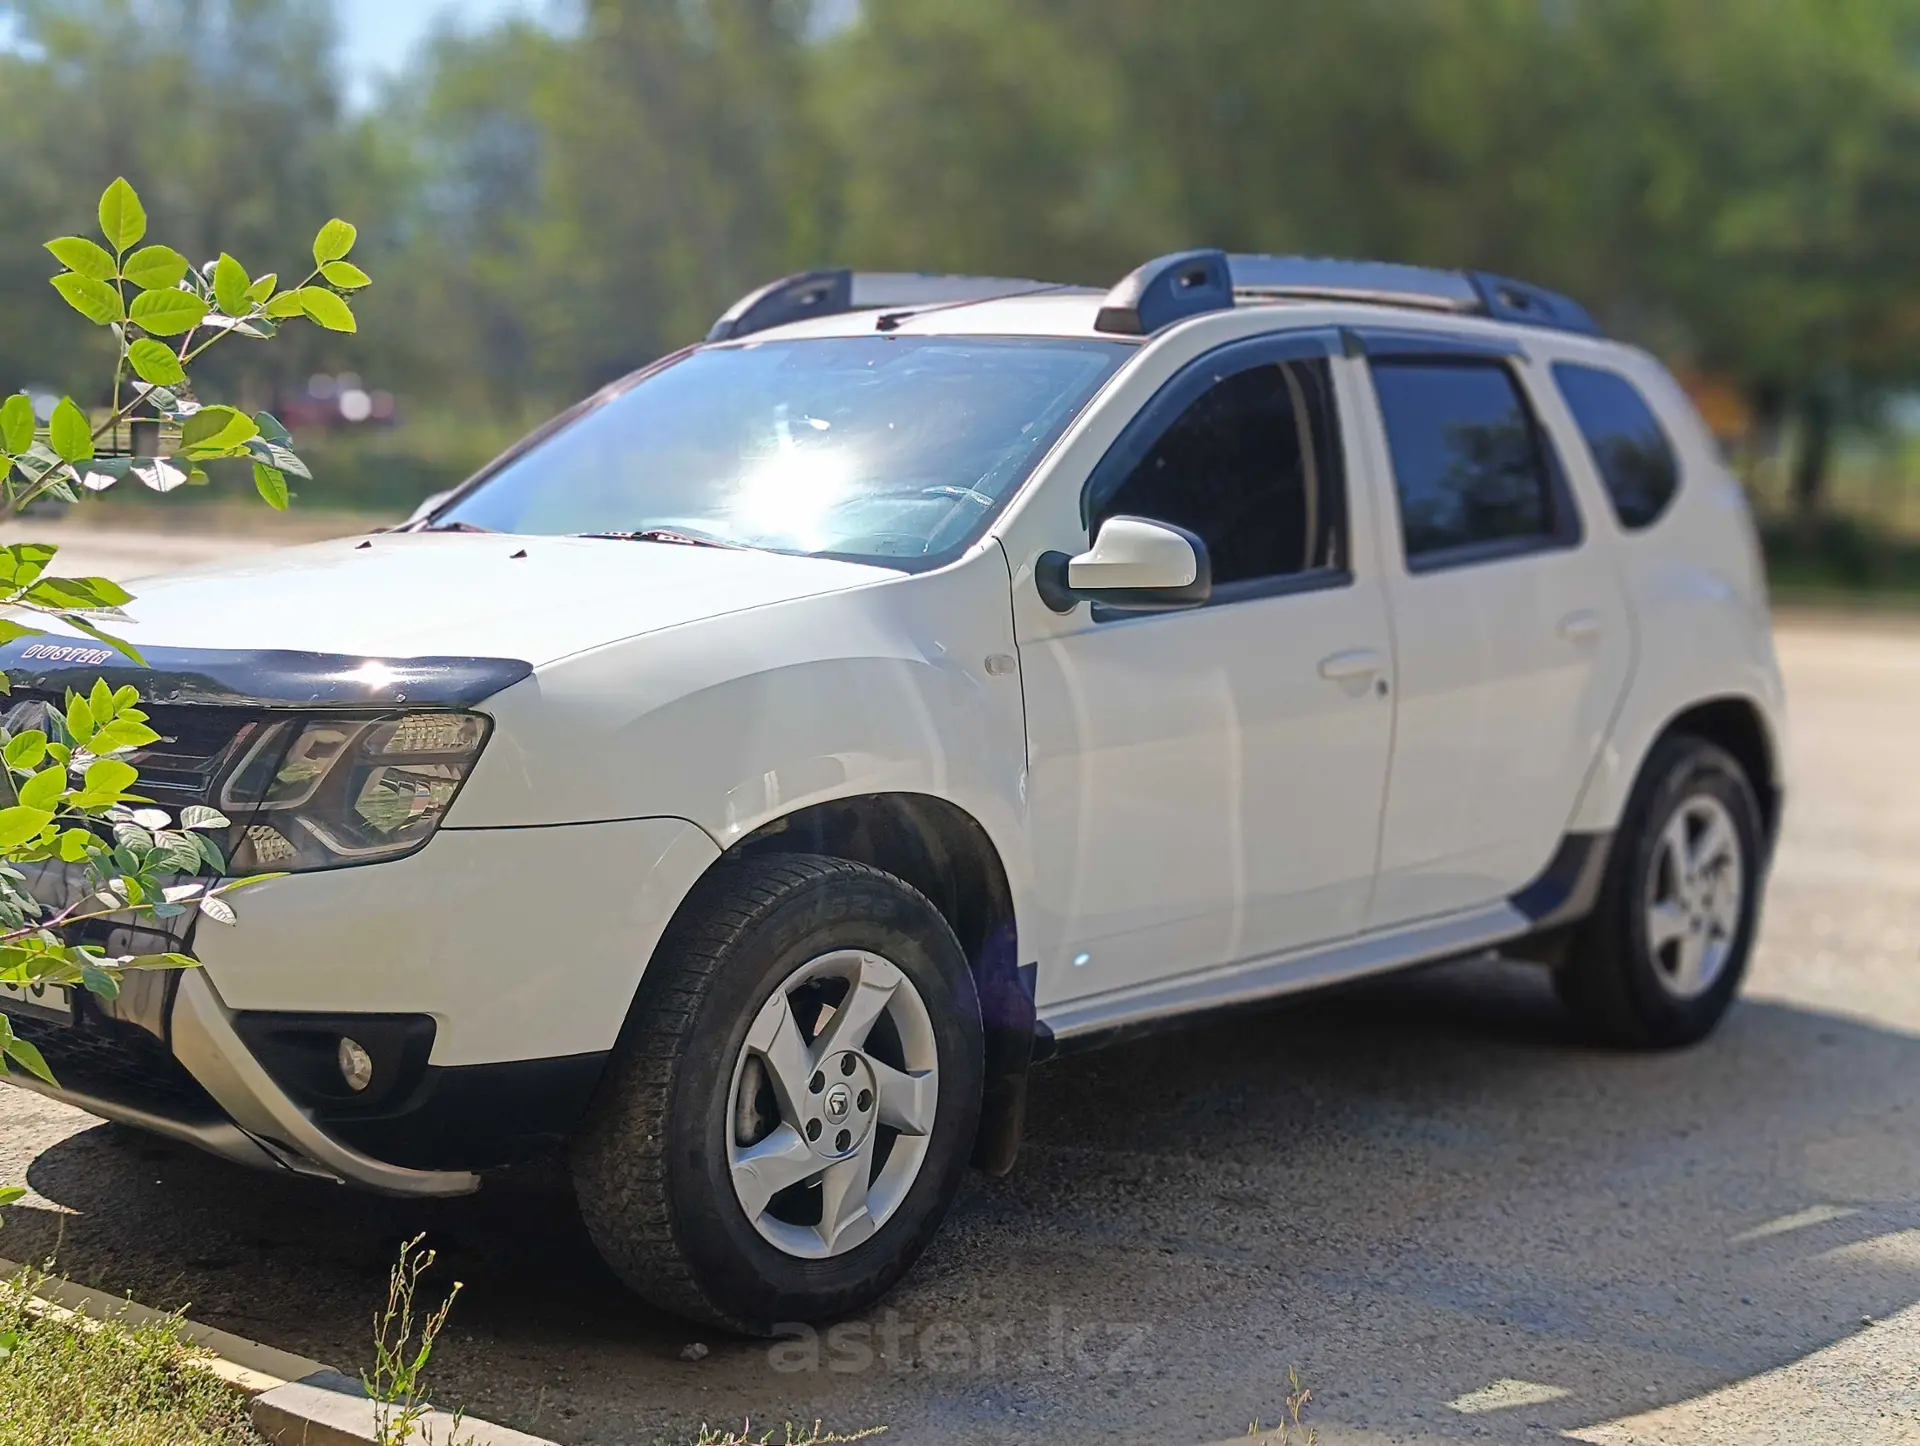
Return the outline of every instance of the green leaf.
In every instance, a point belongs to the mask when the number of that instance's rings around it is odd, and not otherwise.
[[[9,739],[0,753],[8,767],[17,770],[36,770],[47,755],[47,738],[42,730],[32,728]]]
[[[77,236],[61,237],[46,243],[46,248],[64,265],[84,277],[103,282],[114,280],[116,272],[114,257],[90,239]]]
[[[69,863],[84,863],[95,850],[98,840],[89,830],[82,828],[65,829],[60,835],[56,848],[57,857]]]
[[[210,806],[199,804],[193,804],[185,807],[180,814],[180,827],[189,830],[230,827],[230,821],[226,816]]]
[[[270,443],[287,444],[291,443],[291,436],[287,429],[273,414],[264,411],[255,413],[253,419],[258,430],[258,435]]]
[[[305,314],[300,298],[300,290],[293,291],[277,293],[266,303],[265,315],[270,318],[285,319]]]
[[[42,543],[20,543],[0,547],[0,586],[18,589],[27,586],[41,575],[52,558],[59,551],[55,545]]]
[[[74,272],[65,272],[51,278],[51,284],[75,310],[97,325],[105,325],[124,319],[119,291],[108,283],[91,279]]]
[[[89,749],[97,755],[105,755],[129,749],[146,747],[159,740],[160,735],[144,722],[121,718],[100,729],[89,743]]]
[[[254,420],[230,405],[214,405],[202,408],[187,419],[182,430],[181,446],[191,454],[209,453],[239,447],[258,433]]]
[[[230,255],[222,251],[215,265],[213,277],[214,297],[222,312],[230,316],[241,316],[251,309],[248,291],[252,283],[243,265]]]
[[[111,580],[103,577],[42,577],[26,590],[19,601],[44,611],[56,612],[81,611],[112,611],[132,600],[132,595]]]
[[[116,252],[124,253],[145,235],[147,218],[138,196],[131,185],[122,176],[110,184],[102,195],[98,207],[98,218],[103,235]]]
[[[73,463],[91,459],[94,453],[90,424],[86,414],[69,398],[63,397],[54,410],[50,423],[49,442],[55,452],[64,462]]]
[[[188,262],[181,253],[163,245],[155,245],[142,248],[127,259],[122,268],[122,276],[144,290],[175,288],[187,274]]]
[[[11,1037],[3,1047],[6,1057],[49,1085],[58,1083],[38,1048],[27,1040]]]
[[[179,384],[186,380],[185,372],[178,358],[168,345],[150,338],[143,338],[133,342],[129,350],[129,360],[135,372],[142,380],[155,385]]]
[[[0,445],[9,455],[23,454],[32,446],[35,423],[30,400],[26,395],[17,393],[8,397],[0,405]]]
[[[86,963],[81,966],[82,984],[91,993],[106,1000],[116,998],[120,992],[120,984],[116,975],[91,963]]]
[[[343,289],[356,289],[365,287],[371,284],[371,278],[353,263],[342,261],[328,262],[321,269],[322,275],[327,282]]]
[[[68,696],[64,719],[68,733],[76,742],[83,745],[91,736],[96,726],[85,698],[76,692]]]
[[[247,293],[248,299],[255,303],[264,303],[273,295],[277,284],[277,273],[270,272],[254,280],[249,287]]]
[[[130,309],[130,319],[149,333],[166,336],[182,334],[197,326],[204,318],[209,308],[207,301],[189,292],[177,288],[144,292],[134,300]]]
[[[285,510],[289,503],[289,491],[285,476],[279,469],[255,460],[252,466],[254,481],[259,494],[275,510]]]
[[[0,619],[0,646],[26,636],[45,636],[45,630],[27,625],[10,619]],[[10,686],[4,673],[0,671],[0,695],[10,692]]]
[[[20,804],[32,809],[48,811],[49,816],[55,810],[67,786],[66,768],[57,765],[35,773],[19,786],[18,795]]]
[[[87,767],[84,777],[84,788],[86,793],[105,795],[122,793],[137,781],[138,773],[134,767],[118,759],[103,758],[98,759]]]
[[[351,333],[356,331],[355,319],[347,302],[336,294],[321,287],[307,286],[296,292],[301,310],[311,319],[324,328],[339,332]]]
[[[120,961],[120,968],[124,970],[136,969],[141,970],[178,969],[198,967],[199,961],[193,957],[173,952],[158,954],[142,955],[125,958]]]
[[[25,1187],[19,1186],[0,1187],[0,1206],[9,1205],[24,1197],[27,1192]],[[4,1343],[6,1352],[10,1354],[12,1349],[18,1344],[18,1332],[10,1332],[4,1337],[0,1337],[0,1343]]]
[[[336,218],[326,223],[320,230],[314,242],[313,251],[316,266],[324,267],[327,263],[341,260],[349,254],[355,243],[358,231],[352,224]]]
[[[37,836],[53,818],[51,810],[17,806],[0,810],[0,849],[14,848]]]

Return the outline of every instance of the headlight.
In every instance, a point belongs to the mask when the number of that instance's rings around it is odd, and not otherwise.
[[[315,869],[398,857],[422,846],[441,822],[488,736],[490,721],[482,715],[456,712],[422,712],[371,718],[322,716],[274,721],[257,737],[221,787],[218,805],[240,824],[231,854],[234,873]]]

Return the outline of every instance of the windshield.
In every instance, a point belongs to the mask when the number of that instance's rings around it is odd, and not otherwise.
[[[699,349],[611,398],[503,465],[436,516],[428,526],[551,535],[663,533],[773,550],[908,563],[936,559],[971,542],[1131,348],[1126,342],[1041,338],[872,336],[759,342]]]

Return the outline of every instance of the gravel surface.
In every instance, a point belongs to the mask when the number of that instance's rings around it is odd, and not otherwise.
[[[841,1431],[882,1424],[900,1442],[1225,1441],[1278,1418],[1291,1365],[1315,1391],[1311,1414],[1328,1442],[1428,1440],[1810,1443],[1920,1441],[1920,769],[1920,629],[1802,617],[1780,632],[1794,710],[1793,790],[1761,945],[1745,999],[1706,1046],[1662,1057],[1602,1054],[1571,1043],[1542,977],[1523,965],[1477,964],[1436,969],[1062,1061],[1036,1074],[1028,1143],[1011,1178],[971,1183],[931,1253],[883,1309],[819,1338],[774,1347],[711,1337],[631,1303],[595,1262],[561,1183],[535,1171],[462,1201],[412,1205],[246,1172],[15,1091],[0,1093],[0,1180],[27,1179],[35,1193],[8,1215],[0,1252],[54,1258],[67,1275],[353,1370],[365,1362],[369,1315],[397,1245],[423,1229],[465,1289],[437,1371],[440,1399],[570,1444],[684,1440],[699,1423],[822,1419]]]

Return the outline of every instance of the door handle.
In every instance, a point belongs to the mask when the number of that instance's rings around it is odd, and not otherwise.
[[[1383,671],[1384,661],[1382,654],[1375,649],[1355,649],[1336,653],[1323,658],[1318,665],[1321,677],[1331,681],[1347,680],[1365,677]]]
[[[1602,631],[1602,623],[1599,614],[1592,610],[1578,610],[1562,618],[1557,626],[1558,635],[1566,641],[1578,644],[1586,644],[1598,639]]]

